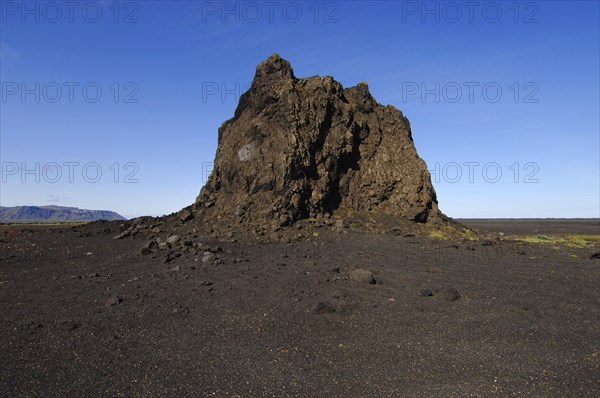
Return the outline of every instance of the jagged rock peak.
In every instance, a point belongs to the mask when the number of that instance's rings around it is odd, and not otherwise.
[[[256,73],[254,79],[255,81],[267,78],[275,79],[280,78],[291,79],[295,79],[294,74],[290,62],[282,58],[278,54],[274,53],[264,61],[259,64],[256,69]]]
[[[397,108],[380,104],[373,98],[366,83],[344,89],[341,84],[329,76],[295,77],[290,62],[274,54],[257,66],[255,76],[250,89],[242,95],[233,118],[225,122],[219,130],[219,141],[212,174],[198,196],[194,207],[205,222],[211,225],[245,223],[252,225],[279,227],[289,225],[299,219],[329,214],[354,212],[387,215],[423,223],[444,218],[437,208],[437,200],[425,162],[419,158],[413,143],[409,122]]]

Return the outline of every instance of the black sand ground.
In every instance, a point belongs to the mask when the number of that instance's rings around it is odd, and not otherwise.
[[[487,397],[491,396],[600,397],[600,260],[589,256],[600,249],[496,241],[460,242],[355,232],[287,244],[246,244],[203,240],[217,259],[205,265],[193,249],[166,264],[162,255],[140,256],[142,237],[114,241],[115,233],[86,236],[85,225],[72,230],[59,227],[0,227],[0,306],[0,397]],[[543,221],[489,221],[470,223],[488,231],[529,235],[552,229]],[[371,270],[377,284],[358,283],[347,276],[354,266]],[[559,224],[560,233],[589,233],[587,221]]]

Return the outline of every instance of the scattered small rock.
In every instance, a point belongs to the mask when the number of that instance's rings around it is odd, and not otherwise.
[[[157,240],[149,240],[144,244],[143,248],[146,248],[150,250],[151,251],[154,249],[158,248],[158,244],[159,244]]]
[[[314,306],[312,310],[315,314],[318,314],[335,313],[336,311],[335,307],[331,304],[332,303],[320,301]]]
[[[32,321],[25,325],[21,325],[21,329],[28,329],[32,330],[36,329],[40,329],[44,327],[44,324],[39,322]]]
[[[441,295],[444,300],[450,301],[454,301],[459,299],[462,297],[458,291],[456,289],[452,288],[447,288],[449,289],[444,290]]]
[[[62,327],[66,330],[73,331],[71,330],[75,330],[79,328],[79,325],[76,323],[71,322],[67,321],[63,321],[62,323]]]
[[[214,263],[216,259],[216,255],[213,253],[209,251],[207,251],[203,253],[202,258],[202,263],[206,265],[209,265]]]
[[[167,264],[173,261],[177,257],[179,256],[175,255],[179,253],[170,253],[166,255],[163,261],[164,261],[165,264]]]
[[[194,216],[189,210],[185,209],[184,209],[179,213],[179,217],[182,222],[183,223],[184,223],[194,218]]]
[[[335,227],[340,229],[349,227],[349,223],[346,220],[342,219],[337,219],[334,221],[334,225]]]
[[[222,247],[218,246],[210,246],[212,247],[208,247],[207,251],[214,253],[218,253],[223,252],[223,251]]]
[[[599,251],[595,253],[590,256],[590,259],[600,259],[600,251]]]
[[[169,244],[173,245],[177,244],[180,239],[178,235],[172,235],[167,238],[167,243],[171,243]]]
[[[420,296],[423,297],[430,297],[434,295],[434,294],[433,290],[429,289],[423,289],[422,291],[421,289]]]
[[[122,239],[131,235],[131,231],[127,230],[113,237],[113,239],[117,240]]]
[[[359,268],[349,271],[349,278],[360,283],[374,284],[376,283],[374,278],[373,277],[371,272],[365,269]]]
[[[123,303],[124,299],[121,297],[117,296],[113,296],[106,302],[106,306],[114,306]]]

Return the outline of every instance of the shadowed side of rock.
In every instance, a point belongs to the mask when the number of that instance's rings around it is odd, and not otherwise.
[[[242,95],[234,116],[219,128],[217,149],[213,171],[195,202],[194,211],[208,225],[243,223],[275,228],[289,225],[300,219],[338,213],[361,213],[384,214],[421,223],[440,221],[445,218],[438,210],[436,195],[425,163],[418,155],[414,145],[408,120],[395,107],[378,104],[364,83],[346,89],[331,77],[296,78],[289,62],[275,54],[258,66],[250,89]]]

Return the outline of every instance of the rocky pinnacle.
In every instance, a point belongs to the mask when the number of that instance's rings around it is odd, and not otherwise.
[[[373,98],[366,83],[346,88],[329,76],[296,78],[289,62],[274,54],[258,65],[250,89],[242,95],[233,117],[223,123],[218,132],[218,144],[212,173],[196,200],[194,210],[208,223],[215,220],[283,227],[301,219],[340,212],[380,213],[424,224],[444,217],[438,210],[436,196],[426,164],[418,155],[414,145],[409,121],[393,105],[383,106]]]

